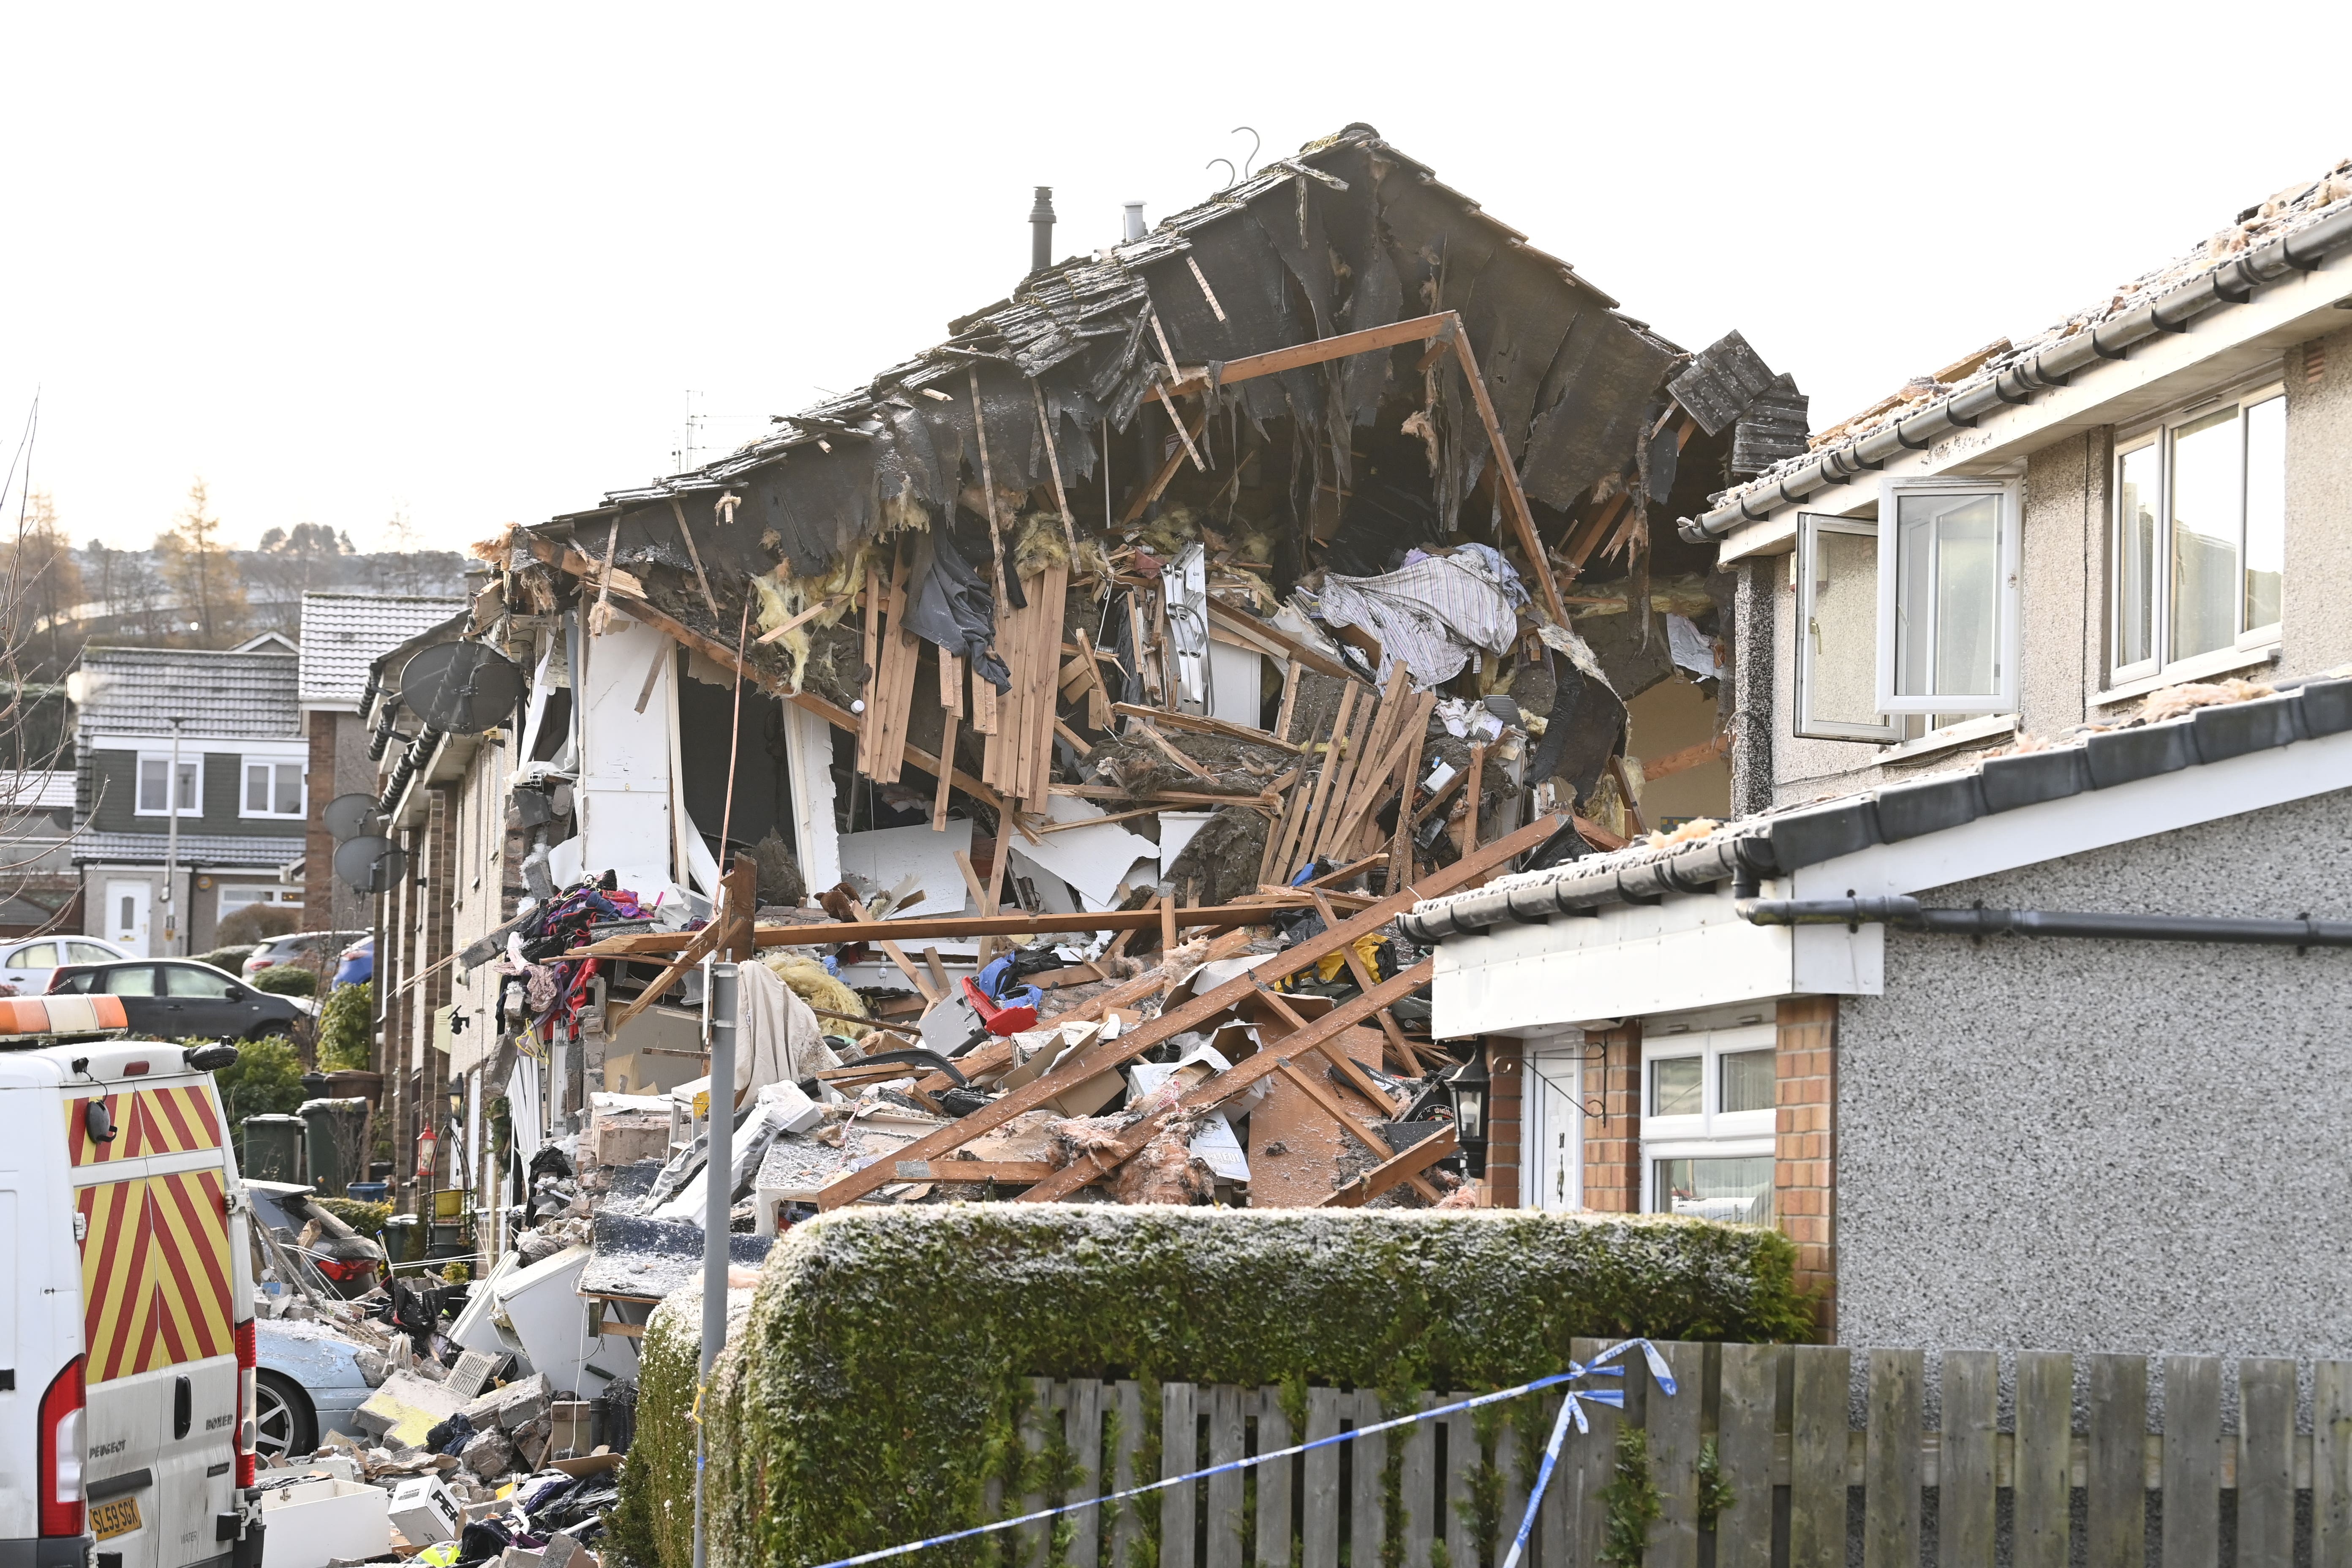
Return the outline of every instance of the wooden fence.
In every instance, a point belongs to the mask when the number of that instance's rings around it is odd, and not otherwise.
[[[2236,1363],[2236,1418],[2224,1422],[2225,1364],[2216,1357],[2161,1357],[2162,1409],[2150,1420],[2148,1357],[2016,1352],[2007,1396],[1995,1352],[1943,1352],[1937,1426],[1923,1423],[1927,1355],[1918,1351],[1678,1343],[1661,1346],[1680,1387],[1668,1398],[1630,1355],[1625,1412],[1591,1405],[1592,1430],[1569,1433],[1529,1549],[1534,1568],[1604,1563],[1622,1426],[1643,1428],[1658,1507],[1642,1562],[1655,1568],[1845,1568],[1851,1546],[1864,1568],[1979,1565],[2213,1568],[2233,1544],[2237,1568],[2352,1568],[2352,1362],[2318,1363],[2312,1371],[2309,1429],[2297,1432],[2297,1363],[2252,1358]],[[1121,1506],[1080,1509],[1016,1530],[1012,1568],[1140,1568],[1156,1536],[1158,1568],[1497,1568],[1526,1507],[1532,1466],[1560,1403],[1551,1391],[1488,1409],[1462,1413],[1152,1493]],[[1390,1416],[1371,1390],[1307,1389],[1301,1431],[1276,1389],[1162,1384],[1158,1469],[1139,1474],[1148,1405],[1137,1383],[1035,1380],[1022,1439],[1033,1455],[1068,1446],[1067,1491],[990,1500],[1003,1518],[1336,1434]],[[1423,1409],[1470,1397],[1423,1395]],[[1605,1342],[1578,1342],[1584,1361]],[[1398,1495],[1386,1500],[1392,1458]]]

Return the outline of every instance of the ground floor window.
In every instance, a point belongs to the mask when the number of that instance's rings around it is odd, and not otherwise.
[[[1740,1223],[1772,1223],[1777,1070],[1776,1031],[1769,1025],[1656,1035],[1644,1040],[1642,1131],[1645,1210]]]
[[[257,905],[270,905],[292,909],[300,908],[302,904],[302,889],[270,884],[223,884],[219,889],[219,913],[224,918],[240,910]]]

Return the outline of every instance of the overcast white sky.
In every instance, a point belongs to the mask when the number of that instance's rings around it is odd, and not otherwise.
[[[203,475],[233,542],[305,520],[332,523],[369,548],[399,511],[431,542],[454,546],[669,471],[690,388],[719,448],[938,340],[948,319],[1002,297],[1026,267],[1031,185],[1056,187],[1058,257],[1114,239],[1122,199],[1142,198],[1153,222],[1222,184],[1207,160],[1244,155],[1255,125],[1269,155],[1362,120],[1688,348],[1736,326],[1811,395],[1818,426],[1996,336],[2034,331],[2222,226],[2242,207],[2352,153],[2344,101],[2281,46],[2296,30],[2281,12],[2051,5],[1024,5],[10,6],[0,27],[9,82],[0,96],[0,440],[8,449],[37,385],[42,414],[32,468],[74,540],[146,544]]]

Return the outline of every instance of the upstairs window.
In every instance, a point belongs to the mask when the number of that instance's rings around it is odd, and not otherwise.
[[[2019,604],[2019,494],[2013,482],[1938,479],[1887,482],[1876,520],[1800,512],[1796,521],[1795,734],[1806,738],[1895,742],[1923,721],[1934,725],[1973,715],[2014,712],[2017,701]]]
[[[173,803],[167,784],[173,766],[171,755],[167,753],[142,753],[138,760],[137,816],[196,815],[202,813],[202,758],[183,756],[178,764],[177,804]]]
[[[246,817],[301,817],[304,814],[303,766],[299,762],[249,759],[244,764],[245,785],[241,813]]]
[[[2116,510],[2109,553],[2110,679],[2115,683],[2163,675],[2195,660],[2216,671],[2235,651],[2263,648],[2279,641],[2284,543],[2285,401],[2282,390],[2273,387],[2217,402],[2209,400],[2119,444],[2116,463]]]

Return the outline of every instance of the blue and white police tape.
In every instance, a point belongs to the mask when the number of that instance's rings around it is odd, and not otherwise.
[[[1051,1519],[1083,1509],[1113,1504],[1185,1483],[1236,1471],[1367,1436],[1502,1402],[1592,1376],[1623,1377],[1624,1367],[1608,1364],[1629,1350],[1639,1349],[1659,1387],[1672,1396],[1677,1385],[1662,1354],[1644,1338],[1613,1344],[1585,1363],[1570,1363],[1569,1371],[1466,1400],[1361,1426],[1345,1432],[1151,1482],[1097,1498],[1075,1500],[1062,1506],[833,1561],[816,1568],[850,1568]],[[1567,1390],[1509,1552],[1500,1568],[1517,1568],[1572,1417],[1579,1433],[1591,1431],[1582,1405],[1586,1401],[1622,1409],[1626,1398],[1622,1388]]]

